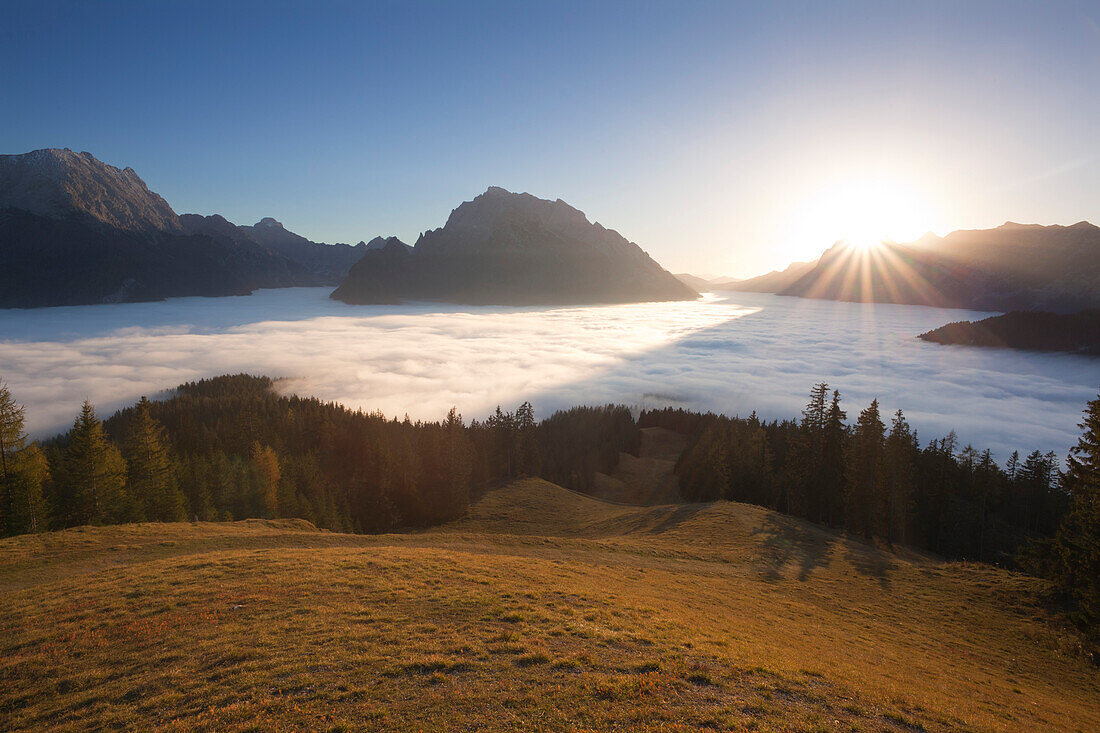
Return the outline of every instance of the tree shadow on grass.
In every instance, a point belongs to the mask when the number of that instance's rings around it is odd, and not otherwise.
[[[891,586],[890,573],[897,568],[897,564],[872,544],[859,540],[851,539],[846,544],[846,551],[845,558],[855,571],[860,574],[877,580],[881,588],[887,589]]]
[[[618,535],[625,534],[661,534],[672,530],[694,517],[710,505],[704,504],[685,504],[676,506],[638,507],[638,511],[624,517],[618,517],[589,525],[588,530],[600,534]]]
[[[840,539],[836,533],[775,512],[771,512],[766,515],[764,526],[755,530],[753,534],[766,534],[764,541],[766,567],[763,572],[765,580],[772,582],[784,579],[783,568],[793,564],[797,567],[797,579],[801,582],[808,580],[815,570],[830,565],[833,545]]]

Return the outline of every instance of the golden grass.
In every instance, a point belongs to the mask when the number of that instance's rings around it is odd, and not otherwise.
[[[1035,582],[1023,576],[974,564],[944,563],[912,553],[893,555],[755,507],[731,504],[634,508],[605,504],[534,479],[489,493],[460,522],[431,532],[358,537],[318,531],[301,521],[87,528],[0,541],[0,729],[189,729],[447,730],[488,729],[597,730],[1095,730],[1100,729],[1100,672],[1081,657],[1074,638],[1035,602]]]

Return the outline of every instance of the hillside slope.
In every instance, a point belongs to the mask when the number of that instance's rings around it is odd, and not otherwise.
[[[186,729],[584,729],[693,730],[1096,730],[1100,723],[1100,676],[1033,599],[1033,580],[993,568],[940,562],[913,554],[894,555],[756,507],[737,504],[616,507],[531,478],[489,493],[454,525],[418,534],[370,536],[324,533],[299,520],[80,528],[0,541],[0,726],[13,730],[108,727]]]

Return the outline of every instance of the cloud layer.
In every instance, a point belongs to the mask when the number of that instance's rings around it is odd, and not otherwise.
[[[1064,451],[1075,442],[1082,408],[1100,390],[1100,364],[1082,357],[941,346],[918,341],[915,334],[957,319],[989,315],[910,306],[838,303],[744,293],[697,302],[552,309],[474,308],[427,304],[393,307],[352,307],[329,300],[325,288],[261,292],[244,298],[186,298],[160,303],[0,312],[0,374],[27,408],[28,427],[40,436],[66,427],[86,396],[106,414],[145,395],[156,395],[186,380],[240,371],[286,378],[284,389],[391,415],[438,420],[453,404],[468,417],[482,417],[498,404],[510,407],[530,398],[540,416],[573,404],[619,402],[643,408],[666,404],[772,418],[797,417],[812,383],[823,379],[840,390],[851,419],[875,396],[886,414],[901,406],[925,441],[956,428],[962,441],[993,448],[1002,461],[1012,449]]]

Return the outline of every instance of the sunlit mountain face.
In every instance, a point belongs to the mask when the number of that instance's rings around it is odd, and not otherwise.
[[[954,232],[943,238],[928,234],[911,243],[840,241],[825,252],[813,269],[776,292],[786,295],[846,301],[894,303],[986,310],[1041,309],[1067,312],[1095,306],[1097,287],[1100,282],[1100,229],[1086,221],[1069,226],[1043,226],[1008,223],[995,229]]]

